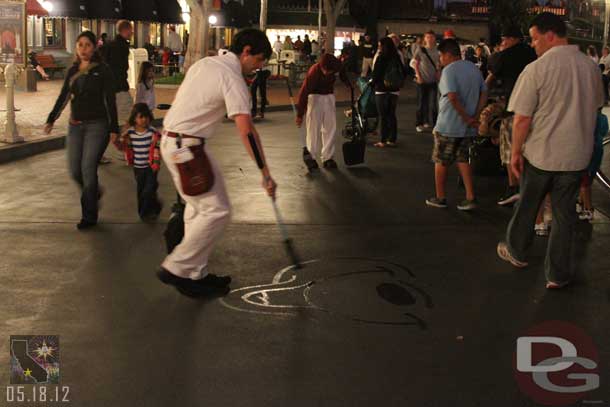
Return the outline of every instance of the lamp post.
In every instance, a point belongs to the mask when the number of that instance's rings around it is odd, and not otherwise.
[[[606,0],[604,3],[605,6],[604,11],[604,46],[608,46],[608,24],[610,21],[610,11],[608,6],[610,6],[610,0]]]
[[[14,88],[17,77],[20,71],[19,67],[13,63],[4,66],[4,70],[6,93],[6,117],[2,137],[0,140],[6,143],[17,143],[24,142],[24,138],[20,136],[17,127],[15,117],[14,94]]]

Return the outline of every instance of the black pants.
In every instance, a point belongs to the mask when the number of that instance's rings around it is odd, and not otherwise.
[[[604,87],[605,103],[609,103],[608,102],[610,98],[609,91],[610,80],[610,77],[606,75],[602,75],[603,83]]]
[[[416,122],[416,126],[427,124],[433,126],[435,125],[438,112],[438,106],[437,83],[425,83],[417,85],[417,99]]]
[[[381,141],[384,142],[390,141],[391,142],[396,142],[397,138],[397,124],[396,111],[398,99],[398,96],[390,93],[376,95],[376,103],[381,125],[380,132],[381,130]]]
[[[261,99],[261,106],[260,111],[264,116],[266,104],[268,104],[266,91],[267,89],[267,80],[270,75],[270,71],[265,70],[263,71],[258,71],[254,80],[251,85],[252,112],[252,116],[255,116],[257,112],[257,92],[260,91]]]
[[[146,168],[134,168],[134,173],[137,185],[138,211],[140,218],[145,218],[152,215],[158,215],[161,209],[161,205],[157,196],[158,183],[157,178],[157,173],[153,171],[150,167]]]

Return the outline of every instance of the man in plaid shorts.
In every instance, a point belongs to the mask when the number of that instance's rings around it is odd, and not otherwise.
[[[536,54],[533,48],[523,41],[523,35],[520,28],[515,26],[509,26],[504,29],[501,36],[503,50],[498,55],[494,64],[490,65],[490,74],[486,82],[488,87],[498,79],[502,82],[502,97],[506,105],[508,105],[511,94],[519,76],[528,64],[536,60]],[[506,114],[506,116],[502,121],[499,137],[501,164],[510,167],[511,153],[512,129],[513,118],[512,114]],[[497,202],[500,206],[510,205],[519,200],[520,196],[519,191],[519,182],[509,169],[508,174],[508,182],[507,189]]]
[[[425,201],[428,206],[443,208],[447,207],[445,189],[448,167],[456,161],[466,189],[466,199],[457,205],[457,209],[467,211],[477,207],[474,191],[472,171],[469,162],[469,152],[473,137],[476,135],[479,124],[478,118],[486,103],[487,97],[487,89],[479,70],[472,62],[462,60],[459,44],[455,39],[446,39],[439,44],[440,62],[444,68],[439,84],[440,99],[438,120],[434,129],[434,146],[431,160],[435,163],[435,176],[436,196]]]

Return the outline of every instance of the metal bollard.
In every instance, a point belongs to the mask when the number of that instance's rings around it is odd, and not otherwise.
[[[4,71],[6,91],[6,118],[4,124],[4,129],[2,137],[0,141],[7,143],[20,143],[26,141],[19,134],[16,123],[15,118],[14,93],[14,89],[18,74],[20,73],[20,68],[14,64],[9,64],[4,67]]]

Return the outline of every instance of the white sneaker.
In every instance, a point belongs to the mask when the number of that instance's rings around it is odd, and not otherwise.
[[[583,221],[589,221],[593,220],[594,216],[594,209],[588,210],[583,208],[580,214],[579,215],[579,219]]]
[[[549,236],[549,232],[550,226],[546,223],[542,223],[536,224],[534,229],[537,236],[546,237],[544,236]]]
[[[508,248],[506,242],[499,242],[497,246],[497,254],[501,259],[510,263],[514,266],[518,268],[523,268],[528,266],[528,263],[520,261],[513,257]]]
[[[424,127],[420,125],[421,126],[416,126],[416,132],[421,133],[424,131]]]

